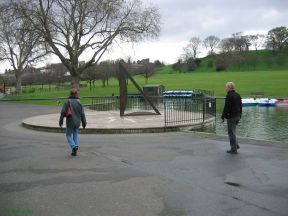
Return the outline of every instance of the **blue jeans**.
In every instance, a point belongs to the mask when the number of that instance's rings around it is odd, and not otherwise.
[[[71,148],[72,149],[78,146],[78,136],[79,128],[77,127],[73,128],[67,127],[66,130],[66,135],[67,141]]]

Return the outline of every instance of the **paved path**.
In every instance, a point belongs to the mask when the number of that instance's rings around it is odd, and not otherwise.
[[[34,116],[58,113],[59,107],[53,107],[1,102],[0,108],[0,215],[11,215],[11,212],[29,215],[94,216],[131,216],[180,216],[184,215],[193,216],[239,216],[247,215],[260,216],[286,216],[288,211],[288,151],[287,144],[250,140],[240,140],[240,155],[229,155],[225,153],[228,146],[227,138],[217,136],[184,132],[147,134],[80,134],[79,156],[72,158],[64,134],[56,133],[48,133],[26,129],[21,126],[22,120]]]

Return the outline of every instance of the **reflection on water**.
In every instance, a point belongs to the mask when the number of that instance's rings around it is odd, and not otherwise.
[[[237,128],[237,136],[259,139],[266,140],[270,140],[283,141],[288,143],[288,106],[284,107],[257,107],[243,107],[243,111],[242,118]],[[212,126],[203,130],[207,132],[212,132],[218,134],[227,135],[227,126],[226,122],[222,124],[221,117],[222,107],[217,106],[216,125]]]

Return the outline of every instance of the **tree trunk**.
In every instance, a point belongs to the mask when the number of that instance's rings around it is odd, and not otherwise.
[[[73,88],[80,89],[80,78],[77,76],[73,76],[71,82],[71,87]]]
[[[89,80],[90,92],[92,89],[92,80]]]
[[[22,76],[16,76],[16,93],[19,94],[20,94],[22,89],[21,90],[22,84]]]
[[[104,89],[106,85],[104,84],[106,84],[105,79],[102,79],[102,86]]]

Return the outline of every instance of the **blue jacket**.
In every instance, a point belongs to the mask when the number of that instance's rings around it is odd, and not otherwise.
[[[64,120],[66,110],[68,105],[68,100],[69,102],[72,113],[72,116],[66,118],[66,127],[74,128],[76,127],[80,127],[80,123],[82,122],[82,126],[85,128],[87,123],[84,111],[84,109],[78,98],[74,97],[69,97],[69,98],[64,104],[62,108],[60,117],[59,121],[59,125],[62,126],[63,124],[63,118]]]

